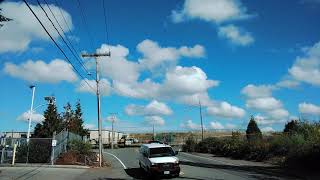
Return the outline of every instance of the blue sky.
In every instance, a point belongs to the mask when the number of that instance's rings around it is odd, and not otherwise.
[[[100,59],[102,75],[102,114],[104,119],[103,126],[110,129],[110,122],[107,120],[111,113],[117,113],[116,129],[124,131],[150,130],[151,123],[156,123],[158,131],[171,130],[199,130],[199,118],[198,99],[202,101],[205,125],[207,129],[244,129],[250,116],[255,116],[261,128],[265,130],[282,130],[284,123],[289,119],[301,116],[318,121],[320,114],[319,88],[320,84],[320,23],[317,19],[320,15],[320,2],[315,0],[277,1],[244,1],[232,0],[200,1],[194,0],[176,1],[172,0],[162,1],[106,1],[107,20],[109,41],[106,37],[102,1],[80,1],[92,39],[88,37],[76,0],[68,1],[58,0],[60,7],[53,1],[47,0],[66,34],[78,52],[105,52],[111,49],[111,58]],[[0,28],[0,79],[1,83],[0,104],[1,131],[27,130],[26,115],[31,103],[31,91],[27,85],[36,84],[35,107],[45,103],[43,96],[55,95],[60,113],[67,102],[75,103],[79,98],[83,107],[85,123],[89,127],[95,128],[97,123],[96,106],[96,98],[90,89],[72,69],[64,57],[49,39],[23,2],[16,1],[5,1],[0,4],[3,14],[13,19]],[[93,87],[93,78],[87,75],[58,36],[36,2],[29,0],[29,2],[51,33],[67,54],[71,61]],[[93,59],[81,59],[90,70],[94,72]],[[44,107],[40,107],[36,112],[36,120],[40,121]],[[67,22],[66,26],[60,13],[61,8]],[[71,33],[67,27],[71,25]],[[45,10],[49,12],[44,3]]]

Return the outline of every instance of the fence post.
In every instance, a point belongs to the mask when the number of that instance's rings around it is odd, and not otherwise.
[[[3,146],[1,155],[1,159],[0,164],[3,164],[4,159],[5,147],[6,146]]]
[[[54,154],[55,148],[54,144],[56,133],[56,131],[53,132],[52,142],[52,146],[51,159],[51,165],[55,164],[54,163]]]
[[[17,143],[14,144],[13,155],[12,162],[12,166],[14,166],[15,162],[16,153]]]

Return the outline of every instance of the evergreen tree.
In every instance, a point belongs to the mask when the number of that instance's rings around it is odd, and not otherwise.
[[[44,138],[43,135],[44,135],[43,131],[43,127],[41,123],[37,123],[34,129],[34,135],[33,133],[32,138]]]
[[[68,103],[65,108],[64,118],[67,123],[67,128],[69,131],[82,136],[86,136],[88,134],[88,130],[86,129],[84,129],[83,124],[84,122],[82,116],[82,111],[80,101],[79,99],[76,104],[76,108],[74,112],[71,108],[71,105]]]
[[[45,118],[42,124],[37,124],[35,128],[34,136],[37,137],[47,138],[51,138],[53,134],[55,131],[58,133],[63,129],[63,124],[62,119],[57,110],[57,108],[56,104],[48,104],[48,106],[45,112],[44,113],[44,118]]]
[[[288,133],[289,135],[293,134],[297,132],[299,128],[299,124],[298,120],[291,120],[290,122],[286,123],[285,127],[283,131],[284,133]]]
[[[247,140],[250,142],[254,142],[258,140],[262,139],[262,134],[253,116],[251,116],[251,118],[247,127],[246,134]]]
[[[71,104],[68,102],[66,106],[64,106],[64,111],[62,115],[63,119],[64,129],[66,129],[70,131],[73,131],[74,127],[73,129],[74,112],[72,109]]]
[[[83,123],[84,123],[82,116],[83,113],[82,112],[80,101],[79,99],[76,104],[75,117],[77,123],[77,127],[78,129],[79,135],[83,136],[87,136],[89,132],[88,133],[88,129],[84,129]]]

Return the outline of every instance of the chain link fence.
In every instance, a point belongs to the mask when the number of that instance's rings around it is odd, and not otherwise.
[[[58,134],[54,134],[52,138],[29,138],[29,143],[27,138],[18,138],[6,137],[0,138],[0,164],[27,163],[36,163],[53,164],[59,157],[63,153],[67,152],[69,148],[69,143],[73,141],[80,141],[85,140],[80,136],[76,134],[66,131],[62,131]]]
[[[13,162],[13,158],[15,158],[15,163],[50,163],[50,159],[52,147],[51,148],[52,138],[29,138],[29,142],[27,142],[27,138],[14,138],[8,137],[10,138],[1,138],[1,144],[0,148],[1,158],[1,164],[5,164],[8,163],[12,164]],[[14,149],[16,145],[16,149],[14,154]]]
[[[63,153],[67,152],[68,148],[70,142],[75,141],[81,141],[83,140],[81,136],[67,131],[63,131],[56,135],[54,135],[54,140],[52,144],[53,145],[52,158],[51,156],[53,162],[55,162],[59,156]]]

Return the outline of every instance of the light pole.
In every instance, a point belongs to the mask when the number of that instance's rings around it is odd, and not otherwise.
[[[47,104],[42,104],[38,106],[35,108],[33,108],[33,99],[32,101],[32,102],[30,114],[31,114],[29,119],[29,123],[27,142],[28,146],[27,155],[27,159],[26,164],[28,164],[29,158],[29,140],[30,136],[31,122],[31,116],[34,110],[38,109],[38,108],[43,106],[46,105],[47,105]],[[44,98],[47,102],[48,100],[48,106],[50,104],[54,104],[55,102],[55,97],[51,96],[47,96]],[[34,99],[34,90],[33,92],[33,97]]]
[[[34,102],[33,104],[34,100],[35,88],[34,86],[31,86],[29,87],[33,89],[32,97],[32,101],[29,115],[28,124],[27,142],[29,142],[30,134],[31,134],[31,130],[32,116],[34,111],[40,107],[50,104],[54,104],[55,102],[55,97],[51,96],[46,96],[44,99],[49,102],[46,104],[42,104],[34,108],[33,109]]]
[[[32,85],[30,87],[32,90],[32,98],[30,110],[29,115],[28,129],[27,138],[27,142],[29,142],[31,128],[31,124],[33,111],[34,95],[35,95],[35,87],[36,86]]]

